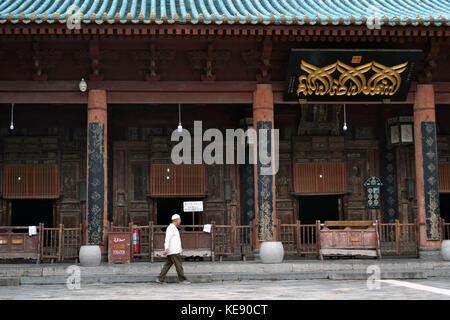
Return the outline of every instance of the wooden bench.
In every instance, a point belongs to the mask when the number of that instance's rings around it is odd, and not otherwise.
[[[320,247],[319,254],[322,261],[324,256],[366,256],[378,258],[381,258],[379,236],[378,234],[377,221],[326,221],[322,224],[320,224],[319,235],[319,245]]]
[[[37,227],[37,234],[30,236],[28,233],[28,227],[23,226],[9,226],[5,227],[0,227],[0,259],[34,259],[39,264],[41,257],[40,247],[42,231],[42,226]]]

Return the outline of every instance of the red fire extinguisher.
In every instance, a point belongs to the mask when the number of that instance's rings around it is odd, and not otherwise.
[[[133,225],[133,238],[132,243],[133,251],[133,255],[136,254],[140,254],[141,249],[140,242],[140,230],[137,225]]]

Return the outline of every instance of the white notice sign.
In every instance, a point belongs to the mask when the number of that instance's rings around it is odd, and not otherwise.
[[[203,231],[209,233],[211,233],[211,224],[205,224],[204,227]]]
[[[203,211],[203,201],[185,201],[187,202],[183,202],[183,208],[184,212],[199,212]]]

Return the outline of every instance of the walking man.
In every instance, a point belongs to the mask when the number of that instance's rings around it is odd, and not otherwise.
[[[180,283],[189,284],[190,282],[186,279],[184,275],[184,271],[182,265],[181,252],[182,254],[181,241],[179,231],[177,227],[181,224],[181,218],[177,213],[172,216],[172,223],[167,227],[164,246],[165,248],[164,253],[165,257],[167,254],[167,260],[162,269],[161,272],[156,281],[158,283],[164,282],[167,273],[174,263],[175,266]]]

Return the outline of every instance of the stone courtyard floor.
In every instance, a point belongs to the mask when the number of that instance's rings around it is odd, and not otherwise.
[[[218,281],[207,283],[177,284],[173,283],[157,284],[152,282],[142,283],[100,284],[102,283],[81,284],[81,288],[69,290],[66,285],[28,285],[0,287],[0,299],[36,299],[55,300],[59,299],[68,300],[125,299],[176,300],[186,299],[191,300],[217,300],[228,299],[232,300],[273,299],[298,299],[303,300],[313,299],[332,300],[336,299],[353,300],[383,300],[387,299],[426,300],[431,299],[450,300],[450,278],[433,277],[429,279],[417,280],[381,280],[379,289],[369,289],[365,280],[297,280],[263,281],[259,280],[241,281]]]

